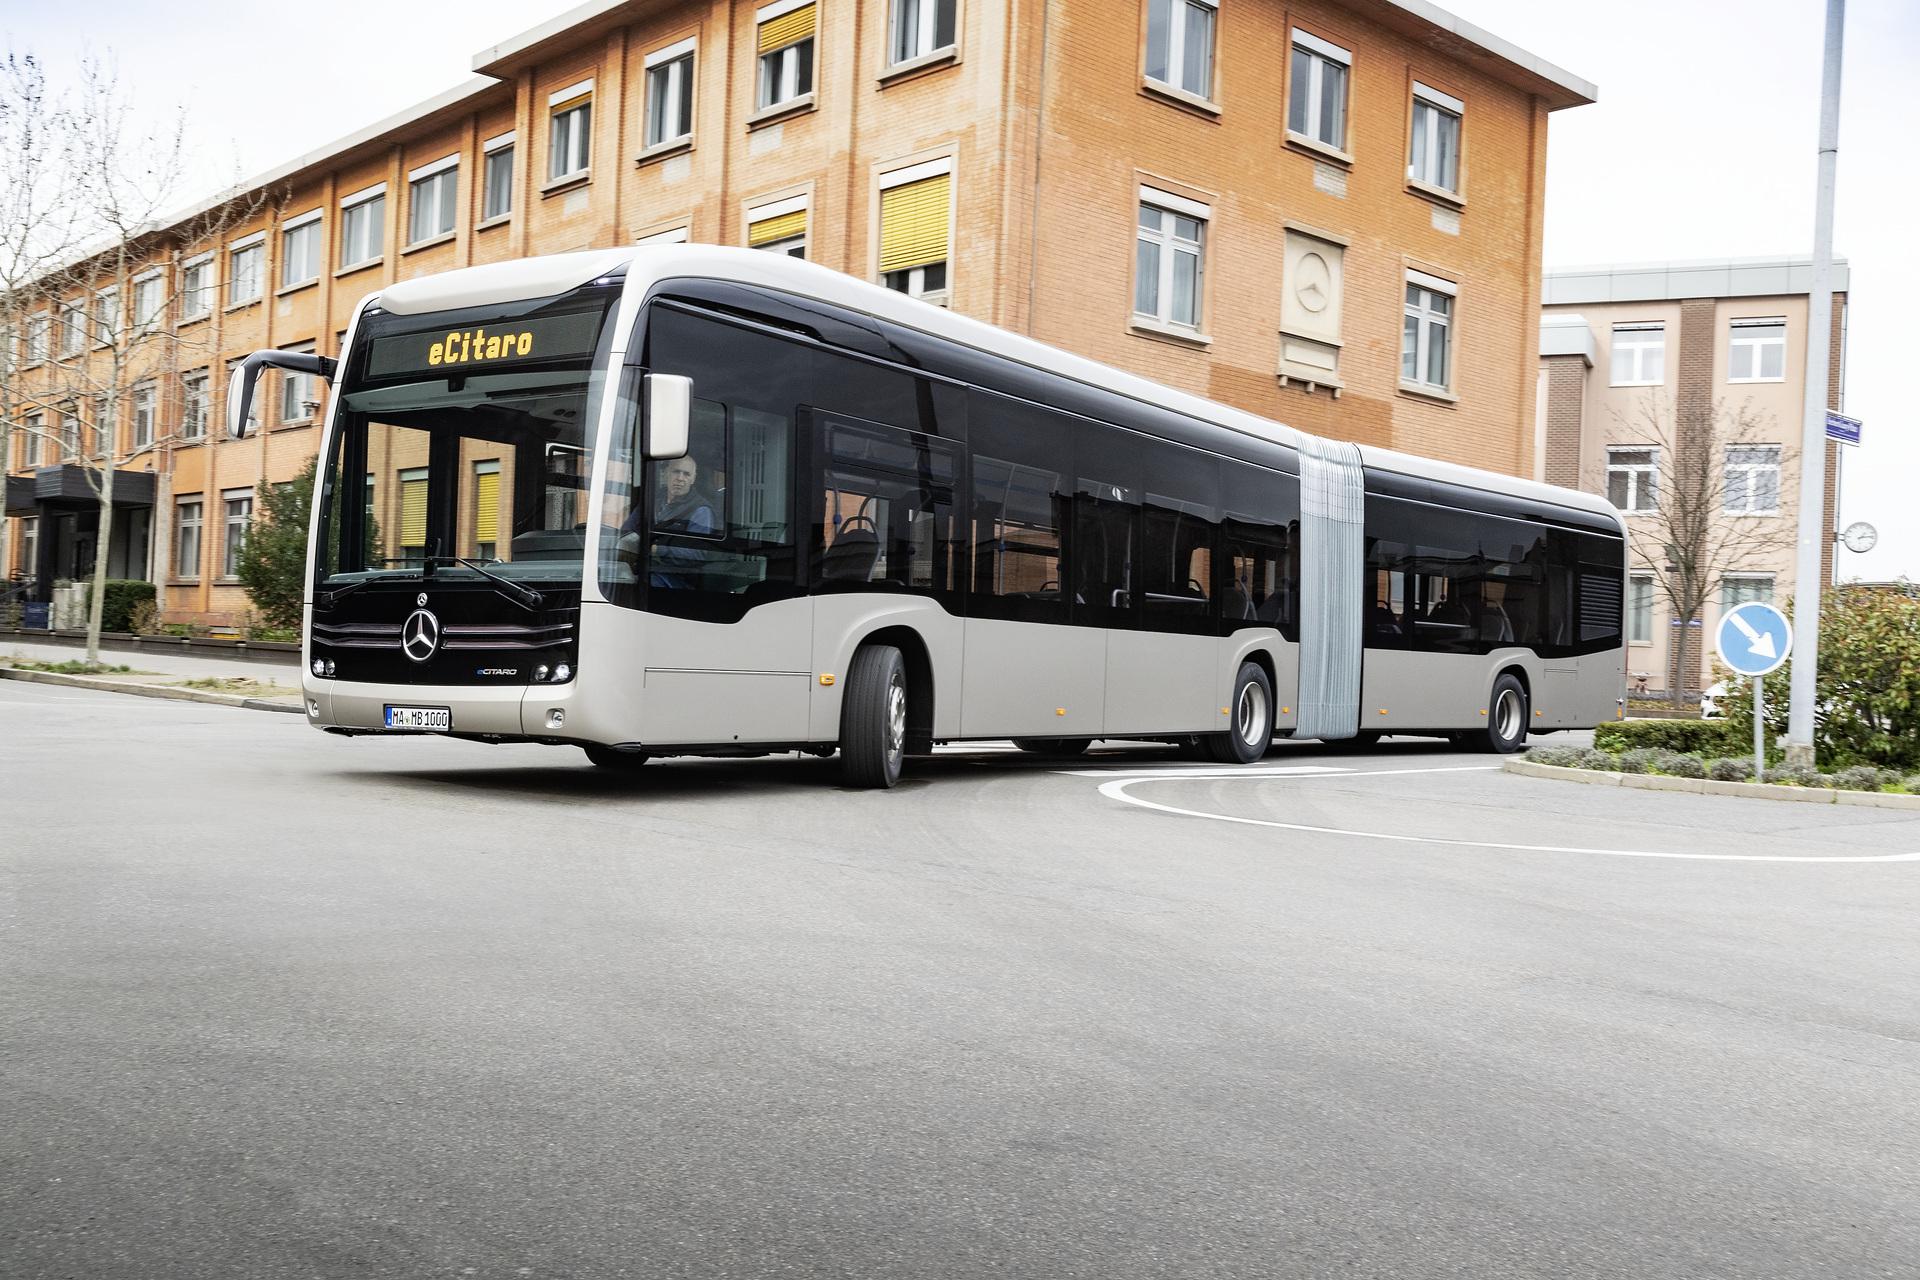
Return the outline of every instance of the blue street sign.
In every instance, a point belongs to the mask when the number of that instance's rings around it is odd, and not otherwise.
[[[1791,627],[1782,613],[1771,605],[1748,601],[1722,615],[1716,633],[1716,649],[1723,662],[1736,673],[1748,676],[1762,676],[1775,670],[1787,660],[1791,646]]]
[[[1825,433],[1828,438],[1847,444],[1856,446],[1860,445],[1863,426],[1861,420],[1853,419],[1834,412],[1827,412],[1825,422]]]

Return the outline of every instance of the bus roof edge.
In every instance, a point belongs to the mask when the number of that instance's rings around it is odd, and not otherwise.
[[[379,292],[379,306],[392,314],[409,315],[549,297],[569,291],[633,260],[631,247],[538,256],[461,269],[391,284]]]

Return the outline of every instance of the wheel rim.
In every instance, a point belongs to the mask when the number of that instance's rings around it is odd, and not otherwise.
[[[1513,741],[1523,726],[1522,721],[1524,713],[1520,696],[1517,690],[1508,688],[1501,691],[1496,701],[1495,728],[1501,741]]]
[[[1237,701],[1235,720],[1235,729],[1242,741],[1249,746],[1263,746],[1261,739],[1267,720],[1267,698],[1264,690],[1257,681],[1249,680],[1242,688]]]
[[[887,698],[886,729],[886,751],[890,760],[898,758],[903,752],[907,723],[907,701],[903,681],[897,676],[890,682]]]

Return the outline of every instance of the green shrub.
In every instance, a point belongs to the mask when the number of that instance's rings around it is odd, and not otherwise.
[[[1676,752],[1667,752],[1657,757],[1653,767],[1660,773],[1675,777],[1690,778],[1704,778],[1706,774],[1703,761],[1697,756]]]
[[[131,629],[130,617],[138,604],[155,601],[155,585],[148,581],[107,579],[103,593],[101,631],[121,634]]]
[[[1871,765],[1856,765],[1837,771],[1828,778],[1828,785],[1837,789],[1865,791],[1878,791],[1885,787],[1897,784],[1900,779],[1899,771],[1879,768]]]
[[[1641,747],[1629,750],[1619,756],[1615,767],[1619,772],[1633,774],[1644,774],[1649,772],[1655,760],[1661,753],[1658,749]]]
[[[1707,777],[1718,781],[1743,782],[1751,779],[1754,772],[1754,764],[1751,757],[1726,757],[1712,761],[1707,770]]]
[[[1617,757],[1610,753],[1592,748],[1578,748],[1577,767],[1590,770],[1613,771],[1617,763]]]
[[[1741,744],[1737,738],[1729,739],[1727,720],[1646,719],[1605,722],[1594,729],[1594,746],[1602,750],[1621,752],[1639,748],[1651,748],[1716,756],[1737,752]]]
[[[1795,785],[1814,788],[1824,787],[1827,779],[1815,770],[1806,766],[1792,765],[1782,765],[1768,768],[1761,779],[1766,783],[1780,785]]]
[[[1571,746],[1557,745],[1553,746],[1534,746],[1527,751],[1524,758],[1529,762],[1558,767],[1578,767],[1578,760],[1583,749]]]

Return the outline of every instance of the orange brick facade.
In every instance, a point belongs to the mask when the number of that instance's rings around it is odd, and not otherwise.
[[[205,537],[198,577],[179,573],[176,504],[202,494],[210,530],[221,493],[288,478],[316,449],[312,420],[280,421],[270,376],[257,439],[226,441],[217,426],[226,362],[252,349],[308,342],[329,356],[360,298],[395,280],[514,257],[617,245],[681,228],[692,241],[746,245],[750,208],[804,200],[808,259],[877,280],[882,176],[905,166],[944,160],[952,186],[948,306],[1082,354],[1317,433],[1516,474],[1533,475],[1545,152],[1548,111],[1589,101],[1591,88],[1459,23],[1448,27],[1383,0],[1289,4],[1223,0],[1214,14],[1212,77],[1205,94],[1184,93],[1147,77],[1148,0],[958,0],[953,45],[889,69],[889,0],[819,0],[812,94],[775,111],[756,109],[756,9],[751,4],[634,2],[590,7],[475,57],[483,77],[256,183],[267,207],[221,240],[266,232],[265,296],[185,323],[213,376],[215,425],[204,441],[173,443],[153,456],[155,522],[169,619],[223,623],[246,604],[237,586],[220,578],[214,536]],[[1207,210],[1199,322],[1179,331],[1141,326],[1134,314],[1135,239],[1142,185]],[[1340,264],[1333,282],[1338,372],[1316,381],[1282,374],[1288,234]],[[1289,135],[1287,108],[1295,30],[1350,52],[1343,148]],[[1410,388],[1401,382],[1402,325],[1409,270],[1452,287],[1451,362],[1445,387]],[[694,54],[691,139],[649,148],[644,131],[648,56],[689,40]],[[1415,82],[1461,105],[1455,193],[1409,180]],[[553,96],[592,81],[589,168],[549,181]],[[409,174],[458,155],[454,227],[410,243]],[[386,183],[382,254],[343,269],[342,199]],[[321,266],[316,280],[283,287],[284,223],[316,210],[321,211]],[[486,144],[511,132],[514,150],[510,215],[486,217]],[[178,429],[185,366],[156,371],[161,436]],[[205,246],[159,236],[151,258],[171,271]]]

